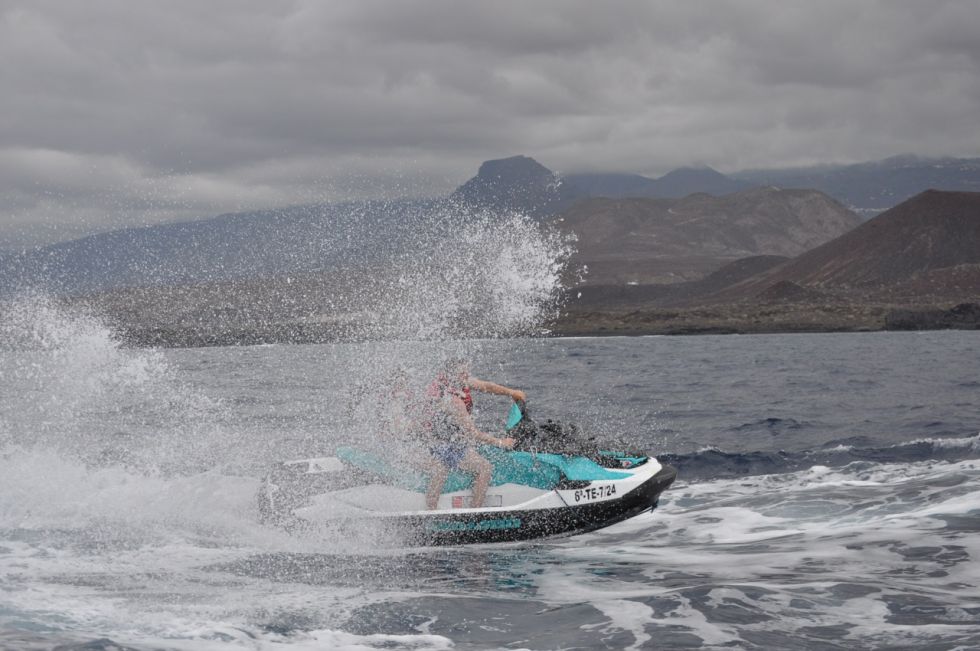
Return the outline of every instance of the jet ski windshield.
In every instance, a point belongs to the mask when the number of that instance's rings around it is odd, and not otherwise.
[[[506,431],[511,431],[516,426],[517,426],[524,417],[523,402],[514,402],[512,405],[508,414],[507,421],[505,427]]]

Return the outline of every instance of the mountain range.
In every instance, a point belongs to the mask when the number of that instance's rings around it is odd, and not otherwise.
[[[609,224],[609,200],[658,194],[668,197],[688,196],[690,189],[698,192],[671,209],[670,199],[626,202],[632,207],[621,218],[644,221],[647,225],[633,224],[644,234],[657,225],[670,231],[672,255],[658,248],[631,256],[629,261],[651,267],[634,280],[690,279],[705,274],[720,262],[755,253],[796,254],[800,248],[780,248],[795,237],[801,247],[831,238],[840,233],[817,220],[804,225],[794,213],[799,205],[748,193],[715,200],[706,195],[724,195],[747,187],[707,168],[677,170],[659,179],[610,174],[559,176],[526,156],[483,162],[477,174],[448,197],[425,200],[368,201],[286,207],[280,209],[231,214],[196,221],[130,228],[93,235],[0,259],[0,296],[24,285],[41,286],[55,293],[78,294],[140,286],[179,285],[323,272],[349,266],[352,260],[365,265],[376,255],[411,239],[411,230],[418,225],[452,212],[464,217],[473,211],[522,212],[547,220],[567,210],[576,230],[598,234],[587,222]],[[743,241],[747,229],[735,222],[756,219],[756,210],[767,211],[770,227],[782,221],[787,229],[812,228],[811,235],[775,236],[771,243]],[[608,255],[586,238],[580,241],[584,251],[595,250],[583,264],[593,263],[596,280],[615,277]],[[696,232],[710,233],[718,227],[730,236],[703,247]],[[685,227],[669,211],[688,215]],[[594,222],[584,217],[591,210],[598,212]]]
[[[856,215],[822,193],[810,190],[781,190],[773,188],[756,188],[718,197],[700,193],[677,199],[630,198],[626,199],[594,198],[579,200],[553,220],[562,229],[573,233],[579,238],[575,262],[588,268],[585,284],[643,284],[698,279],[732,260],[757,255],[794,256],[845,233],[861,223]]]
[[[760,253],[795,255],[851,229],[861,221],[855,215],[821,193],[804,190],[784,191],[758,188],[721,197],[699,194],[680,199],[585,199],[553,219],[553,226],[578,237],[579,250],[570,261],[576,271],[588,267],[583,288],[597,284],[675,282],[700,277],[731,260]],[[389,242],[389,232],[376,220],[371,222],[372,237],[358,242],[358,249],[325,252],[321,267],[236,278],[229,276],[197,282],[121,287],[87,293],[83,298],[124,328],[138,323],[142,330],[156,333],[163,329],[211,333],[263,329],[274,323],[289,323],[293,333],[300,324],[341,328],[358,314],[374,309],[368,289],[401,272],[390,263],[399,259],[393,247],[395,241],[417,242],[419,233],[401,233]],[[422,226],[406,212],[387,217],[418,227]],[[371,248],[372,256],[359,255],[366,248]]]
[[[515,156],[509,158],[487,161],[481,165],[476,175],[461,186],[451,195],[454,201],[499,211],[518,211],[538,216],[556,214],[566,209],[577,200],[594,197],[613,198],[681,198],[698,192],[718,196],[749,189],[757,184],[730,178],[708,167],[693,167],[676,169],[657,179],[634,174],[614,173],[583,173],[564,175],[554,172],[527,156]]]
[[[564,332],[733,332],[854,329],[877,329],[901,323],[907,328],[920,321],[916,314],[937,327],[980,327],[980,302],[980,192],[953,192],[928,190],[837,237],[796,256],[754,256],[733,262],[697,281],[665,284],[595,286],[582,288],[579,298],[571,304]]]
[[[910,155],[904,155],[878,161],[844,165],[829,165],[801,168],[746,171],[735,174],[731,177],[751,184],[817,189],[833,197],[863,216],[871,216],[893,207],[919,193],[929,189],[957,191],[980,191],[980,158],[927,158]]]
[[[478,212],[523,211],[578,237],[574,268],[587,271],[569,306],[570,331],[603,331],[597,321],[623,331],[622,312],[639,310],[655,321],[655,310],[693,310],[722,305],[793,306],[822,304],[880,306],[873,319],[866,314],[850,324],[876,322],[884,306],[937,305],[980,297],[978,193],[927,191],[865,223],[840,202],[817,190],[751,186],[703,167],[679,170],[658,179],[618,174],[580,174],[561,177],[526,156],[484,162],[476,176],[445,198],[299,206],[104,233],[16,255],[0,256],[0,296],[25,284],[40,285],[59,295],[85,295],[85,300],[104,304],[119,324],[144,327],[163,322],[204,329],[251,320],[267,323],[333,306],[324,320],[348,318],[360,308],[349,289],[362,279],[390,273],[379,266],[409,251],[418,228],[441,221],[450,224]],[[923,160],[899,158],[876,166],[881,173],[901,167],[909,189]],[[931,170],[957,169],[949,184],[970,183],[971,162],[932,165]],[[679,198],[635,196],[645,192],[685,195]],[[651,330],[649,320],[639,331]]]
[[[727,288],[729,297],[749,297],[777,283],[790,283],[816,291],[863,298],[930,297],[935,300],[966,290],[980,293],[980,192],[947,192],[930,190],[922,193],[833,240],[816,247],[774,268]],[[961,282],[937,282],[943,278]]]
[[[75,294],[134,287],[171,286],[328,271],[352,263],[369,265],[372,259],[409,240],[417,220],[445,209],[445,199],[338,203],[288,207],[280,209],[224,215],[208,219],[117,230],[49,246],[0,260],[0,295],[22,286],[41,287],[54,293]]]
[[[500,210],[519,210],[538,215],[560,213],[576,200],[591,197],[620,198],[680,198],[697,192],[719,196],[755,187],[777,187],[783,189],[814,189],[825,193],[865,218],[878,214],[925,190],[980,191],[980,158],[928,158],[906,155],[866,163],[795,168],[751,170],[726,175],[708,167],[691,167],[674,170],[656,179],[634,174],[616,173],[582,173],[559,175],[524,155],[484,162],[476,176],[458,189],[454,196],[460,200]]]

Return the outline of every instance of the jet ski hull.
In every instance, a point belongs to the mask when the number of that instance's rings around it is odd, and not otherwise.
[[[662,492],[668,488],[676,478],[676,470],[670,466],[663,466],[659,472],[642,484],[617,499],[544,509],[490,509],[461,513],[439,511],[417,515],[385,516],[385,521],[401,530],[401,540],[408,544],[429,546],[508,542],[580,534],[610,526],[655,508]]]
[[[399,546],[427,546],[509,542],[578,534],[610,526],[656,507],[660,496],[676,479],[676,469],[659,464],[654,458],[643,458],[642,462],[620,474],[621,479],[590,481],[563,480],[551,490],[542,490],[534,497],[504,506],[477,508],[450,508],[447,504],[466,506],[469,491],[444,495],[439,510],[384,511],[379,508],[393,508],[387,495],[371,504],[359,503],[356,515],[319,513],[308,498],[293,500],[288,497],[292,491],[279,484],[279,503],[287,508],[275,509],[267,499],[269,486],[260,492],[260,511],[266,521],[288,529],[333,531],[341,537],[355,537],[366,533],[375,543]],[[292,462],[299,471],[294,477],[323,480],[332,476],[334,483],[332,491],[321,485],[316,489],[330,508],[344,504],[362,477],[351,477],[342,471],[331,472],[315,466],[311,461]]]

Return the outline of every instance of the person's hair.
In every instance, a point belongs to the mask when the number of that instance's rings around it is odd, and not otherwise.
[[[441,383],[448,387],[453,387],[457,389],[461,389],[463,384],[459,379],[460,372],[467,369],[467,363],[465,359],[455,357],[446,360],[441,366],[438,376]]]
[[[466,368],[467,362],[462,358],[454,357],[448,359],[442,364],[441,373],[447,376],[455,375],[460,371]]]

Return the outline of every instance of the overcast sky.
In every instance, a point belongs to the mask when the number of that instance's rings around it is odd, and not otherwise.
[[[526,153],[555,171],[625,171],[658,176],[679,165],[706,164],[725,172],[746,168],[863,161],[899,154],[978,156],[980,147],[980,1],[843,0],[703,2],[443,1],[212,0],[15,2],[0,0],[0,245],[29,245],[122,226],[205,216],[231,211],[361,196],[433,195],[447,192],[473,175],[482,160]]]

